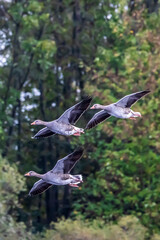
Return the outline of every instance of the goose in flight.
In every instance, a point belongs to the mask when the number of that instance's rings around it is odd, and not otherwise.
[[[88,97],[83,100],[70,108],[63,113],[58,119],[48,122],[40,120],[36,120],[30,125],[42,125],[46,126],[42,129],[36,134],[31,138],[37,139],[51,136],[55,134],[59,134],[67,136],[73,135],[76,136],[80,136],[82,132],[83,133],[84,133],[84,129],[73,126],[88,108],[92,100],[92,98],[90,97]]]
[[[31,177],[36,177],[41,179],[35,183],[29,193],[29,197],[30,196],[36,195],[42,193],[52,186],[53,185],[65,185],[69,184],[69,186],[76,187],[78,187],[77,183],[78,184],[82,182],[83,182],[82,177],[82,175],[74,175],[70,174],[70,172],[77,162],[79,161],[83,154],[83,149],[81,148],[79,148],[74,151],[74,152],[59,160],[57,162],[53,169],[44,174],[39,174],[33,171],[31,171],[25,174],[24,176]]]
[[[144,90],[146,91],[142,91],[130,94],[131,95],[127,95],[118,101],[118,102],[107,105],[94,104],[91,108],[92,109],[102,109],[102,110],[95,114],[91,119],[86,126],[86,129],[89,129],[94,127],[108,118],[112,116],[119,118],[126,119],[131,119],[135,120],[135,118],[140,117],[141,117],[141,113],[139,112],[135,112],[129,108],[141,98],[150,92],[150,90]]]

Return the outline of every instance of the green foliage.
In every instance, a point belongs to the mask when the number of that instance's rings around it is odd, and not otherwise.
[[[131,15],[122,8],[123,0],[119,10],[121,17],[112,17],[109,23],[111,33],[107,32],[107,36],[112,36],[107,38],[107,42],[101,42],[98,46],[94,62],[90,68],[93,73],[91,82],[86,82],[86,89],[90,95],[96,96],[94,103],[98,102],[104,104],[115,102],[126,94],[148,88],[153,92],[141,100],[133,106],[133,110],[142,112],[143,118],[134,122],[126,120],[120,120],[112,118],[103,123],[95,129],[88,131],[85,136],[80,137],[80,141],[87,149],[86,163],[84,166],[86,178],[81,190],[75,193],[75,200],[80,195],[78,199],[74,204],[75,210],[81,213],[86,217],[100,216],[107,221],[116,219],[120,216],[126,214],[134,214],[141,219],[142,223],[151,230],[155,229],[159,231],[159,216],[158,212],[159,206],[159,145],[157,141],[159,137],[159,126],[158,122],[159,100],[158,95],[160,90],[157,84],[159,80],[157,73],[160,64],[156,64],[159,58],[159,47],[155,37],[159,25],[157,24],[150,30],[144,21],[152,21],[152,18],[156,18],[159,23],[159,16],[154,13],[149,15],[143,10],[135,10]],[[133,24],[134,14],[137,14],[137,18]],[[73,145],[77,145],[78,141],[74,140]],[[103,21],[104,27],[105,30],[106,25]],[[102,36],[105,33],[101,32]]]
[[[18,222],[18,223],[14,221],[12,217],[8,216],[7,219],[3,215],[3,218],[1,215],[0,224],[0,238],[3,240],[8,240],[12,239],[15,240],[19,239],[24,240],[32,240],[37,239],[37,236],[32,235],[29,231],[27,231],[26,227],[23,222]]]
[[[18,209],[22,208],[22,206],[19,201],[18,196],[20,192],[24,192],[25,190],[25,184],[24,179],[18,172],[18,168],[14,165],[10,165],[7,160],[0,157],[0,170],[1,174],[0,189],[1,194],[0,195],[0,239],[7,239],[5,240],[14,239],[12,240],[21,239],[34,239],[34,237],[31,237],[31,233],[27,232],[26,227],[23,222],[16,222],[17,217],[19,217],[17,213]]]
[[[120,240],[118,239],[125,240],[141,240],[145,239],[146,229],[142,226],[137,218],[131,216],[127,216],[120,219],[117,224],[106,224],[100,220],[94,220],[93,222],[85,221],[82,220],[78,218],[75,220],[68,219],[66,220],[62,220],[58,222],[53,224],[53,226],[54,230],[47,230],[45,234],[44,235],[43,239],[48,240],[46,239],[69,240],[85,240],[83,239],[90,240]]]
[[[0,198],[1,202],[3,202],[5,203],[5,207],[4,211],[7,212],[8,212],[14,209],[19,206],[18,199],[18,195],[22,190],[23,192],[27,189],[25,189],[25,184],[23,176],[19,173],[17,167],[14,165],[10,165],[9,162],[1,157],[0,160],[0,170],[1,174],[0,189],[1,193]]]
[[[112,141],[110,138],[110,143],[101,139],[105,136],[97,133],[98,129],[95,133],[88,133],[88,136],[81,137],[81,143],[85,142],[86,146],[92,151],[86,159],[85,170],[85,174],[90,173],[85,180],[85,182],[82,186],[81,191],[74,194],[80,195],[79,199],[74,203],[76,211],[83,213],[84,216],[89,217],[96,215],[101,217],[106,220],[114,219],[123,214],[135,214],[140,218],[144,224],[152,228],[158,226],[159,216],[158,212],[159,200],[159,174],[157,170],[159,167],[159,157],[152,151],[147,150],[150,146],[149,140],[144,142],[143,136],[137,136],[131,141],[125,133],[125,137],[120,136],[121,141],[112,136]],[[95,148],[92,150],[89,148],[95,144]],[[91,164],[87,165],[89,160]],[[131,143],[127,143],[129,139]],[[92,201],[87,200],[92,198]],[[110,131],[112,126],[110,125]],[[137,146],[137,140],[139,143]]]
[[[69,1],[48,0],[44,2],[36,0],[25,0],[21,1],[3,1],[1,11],[1,26],[0,39],[2,43],[0,73],[1,77],[0,82],[0,150],[7,160],[2,159],[0,166],[2,173],[0,187],[2,194],[0,198],[2,205],[2,225],[3,232],[8,231],[8,240],[15,228],[14,238],[18,238],[18,232],[21,231],[21,238],[30,237],[26,233],[26,226],[15,222],[16,220],[25,221],[27,226],[32,222],[35,229],[41,229],[54,220],[63,216],[67,217],[82,214],[84,221],[79,220],[74,221],[70,220],[60,222],[54,227],[61,230],[61,236],[57,230],[48,230],[46,234],[52,238],[54,233],[60,239],[65,238],[63,226],[67,229],[69,236],[73,239],[74,226],[77,230],[80,239],[88,238],[115,239],[120,236],[125,239],[132,239],[132,234],[123,229],[122,222],[101,231],[96,222],[94,226],[86,220],[100,218],[105,222],[114,221],[127,214],[136,215],[147,229],[137,224],[134,217],[132,226],[138,230],[134,232],[135,239],[143,239],[144,231],[158,232],[160,227],[159,206],[160,199],[159,176],[159,158],[160,150],[159,137],[160,127],[159,122],[160,118],[159,109],[160,77],[159,79],[160,63],[159,31],[160,22],[158,6],[155,1],[132,1],[133,5],[124,0],[100,1]],[[94,129],[87,131],[81,138],[57,136],[43,140],[34,141],[30,138],[39,128],[30,127],[30,122],[37,118],[48,120],[56,119],[69,107],[87,95],[95,96],[93,102],[108,104],[117,100],[127,94],[149,88],[152,92],[133,106],[133,110],[141,112],[143,117],[134,122],[130,120],[120,120],[111,118]],[[81,144],[86,149],[84,156],[73,171],[84,174],[84,182],[79,190],[57,187],[55,186],[42,195],[34,198],[27,198],[21,201],[21,197],[25,195],[34,183],[34,179],[26,181],[28,185],[25,193],[24,181],[22,175],[29,170],[36,170],[42,173],[51,169],[58,159],[65,156]],[[95,112],[87,111],[84,118],[77,125],[83,127]],[[80,231],[83,227],[87,234],[81,237]],[[152,239],[158,239],[159,235],[154,235]],[[114,236],[116,229],[119,234]],[[11,230],[6,227],[11,224]],[[81,229],[77,228],[80,223]]]

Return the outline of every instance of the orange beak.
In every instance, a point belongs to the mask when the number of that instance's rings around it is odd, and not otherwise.
[[[31,125],[35,125],[35,121],[31,123]]]
[[[30,176],[29,172],[24,175],[25,176]]]
[[[89,109],[94,109],[96,107],[93,106]]]

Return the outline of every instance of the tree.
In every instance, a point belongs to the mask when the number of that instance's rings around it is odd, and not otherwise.
[[[117,219],[117,217],[126,214],[134,214],[140,218],[143,224],[152,230],[159,230],[159,216],[158,212],[159,204],[159,176],[158,172],[159,166],[159,145],[157,141],[159,135],[158,118],[158,114],[159,99],[157,98],[159,91],[158,81],[159,63],[159,47],[157,44],[159,24],[159,17],[156,13],[149,14],[144,7],[140,8],[141,1],[131,13],[125,9],[122,1],[119,7],[116,7],[117,11],[116,16],[112,16],[109,21],[111,33],[108,33],[106,43],[102,41],[97,49],[95,61],[91,68],[94,74],[90,83],[87,82],[85,88],[88,89],[89,94],[96,96],[95,101],[104,104],[108,104],[116,101],[125,95],[134,92],[145,89],[149,89],[153,92],[137,103],[133,108],[142,113],[143,118],[134,122],[121,120],[112,118],[94,129],[81,138],[81,143],[88,148],[89,156],[84,167],[87,179],[80,192],[79,199],[75,203],[75,210],[81,213],[86,217],[100,216],[107,221]],[[103,32],[99,39],[103,39]],[[99,24],[99,18],[95,24]]]
[[[83,158],[78,165],[78,172],[83,172],[85,181],[80,191],[56,186],[44,194],[34,198],[26,198],[23,203],[23,213],[19,215],[19,221],[23,220],[29,223],[32,218],[35,227],[41,229],[44,224],[63,216],[68,217],[74,215],[73,210],[80,212],[86,219],[95,216],[102,217],[105,221],[114,220],[126,214],[134,214],[141,219],[142,223],[151,230],[159,228],[159,218],[158,213],[159,203],[159,176],[158,172],[159,166],[158,158],[159,152],[159,117],[158,113],[159,103],[159,26],[158,1],[131,1],[127,2],[122,0],[102,1],[93,0],[89,1],[52,1],[24,0],[22,1],[2,1],[0,10],[1,26],[0,38],[3,44],[0,52],[3,56],[0,68],[1,77],[0,84],[0,107],[1,111],[0,120],[0,146],[2,150],[2,155],[7,157],[10,163],[16,163],[21,174],[31,170],[45,172],[53,167],[57,160],[71,152],[77,145],[82,144],[86,150]],[[55,119],[67,109],[86,95],[94,95],[94,102],[106,104],[113,102],[127,94],[147,88],[153,92],[134,105],[135,110],[142,112],[143,118],[136,122],[120,120],[113,118],[90,131],[80,138],[57,136],[40,141],[31,140],[30,137],[39,129],[30,127],[30,123],[37,118],[48,120]],[[88,111],[78,125],[83,127],[94,112]],[[27,192],[34,182],[28,180]]]

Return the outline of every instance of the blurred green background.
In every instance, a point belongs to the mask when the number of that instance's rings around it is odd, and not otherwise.
[[[160,239],[160,132],[160,76],[160,5],[159,0],[47,0],[0,0],[0,136],[0,239],[13,239],[100,240],[138,240],[149,239],[156,240]],[[81,137],[72,137],[56,136],[42,140],[32,140],[31,137],[41,128],[29,126],[31,122],[37,118],[49,121],[58,117],[68,108],[88,95],[93,96],[93,103],[109,104],[128,94],[150,88],[151,92],[133,106],[133,110],[141,112],[143,117],[135,121],[118,119],[113,117],[93,129],[89,130]],[[26,196],[36,179],[26,179],[23,175],[30,170],[34,170],[40,173],[44,173],[53,167],[57,160],[72,152],[79,145],[84,146],[85,152],[83,157],[74,169],[74,173],[83,174],[84,182],[78,190],[67,186],[54,186],[44,194],[30,198]],[[83,128],[96,111],[88,110],[76,125]]]

